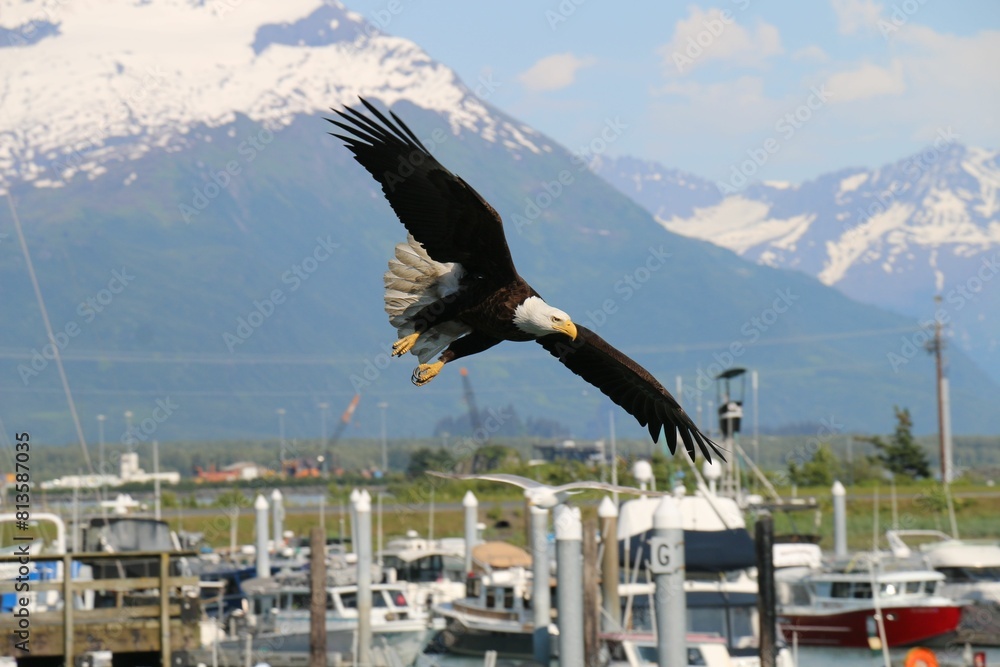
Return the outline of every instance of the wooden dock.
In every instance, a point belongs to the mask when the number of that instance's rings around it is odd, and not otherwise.
[[[194,552],[124,552],[120,553],[83,553],[52,556],[34,555],[29,556],[31,563],[62,563],[63,581],[28,580],[33,598],[50,591],[60,592],[57,611],[31,611],[27,618],[27,653],[17,646],[25,637],[16,633],[24,628],[21,619],[8,610],[0,615],[0,655],[13,656],[21,664],[31,664],[37,659],[63,657],[63,665],[74,665],[78,657],[88,652],[109,651],[115,656],[115,664],[130,663],[129,655],[146,663],[158,656],[160,666],[186,664],[185,653],[199,648],[201,610],[198,592],[198,577],[174,576],[179,558],[194,556]],[[73,572],[75,563],[93,566],[95,573],[111,564],[122,571],[139,563],[156,575],[83,580],[64,575]],[[0,593],[15,593],[18,582],[9,579],[0,581]],[[81,609],[82,602],[89,592],[93,592],[95,609]],[[20,556],[0,556],[0,563],[23,563]],[[63,604],[70,599],[74,604]]]

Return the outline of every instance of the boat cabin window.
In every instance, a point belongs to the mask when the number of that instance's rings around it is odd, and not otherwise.
[[[481,587],[481,580],[477,577],[470,577],[466,583],[466,597],[477,599],[480,597]]]
[[[919,581],[907,581],[905,584],[905,593],[908,595],[916,595],[920,594],[922,590],[922,586],[923,582]]]
[[[867,582],[833,582],[831,590],[830,596],[834,598],[870,599],[872,596],[871,584]]]
[[[340,594],[341,602],[344,608],[351,609],[357,608],[357,594],[353,592],[345,592]]]
[[[902,593],[903,585],[902,583],[883,583],[880,588],[879,595],[882,596],[894,596]]]
[[[286,608],[293,610],[309,610],[311,606],[311,594],[308,592],[297,592],[289,594]]]
[[[493,587],[488,587],[486,593],[486,608],[494,608],[496,605],[497,596],[496,593],[498,589],[496,589]]]
[[[506,588],[502,590],[504,594],[503,601],[505,609],[514,609],[514,590],[511,588]]]

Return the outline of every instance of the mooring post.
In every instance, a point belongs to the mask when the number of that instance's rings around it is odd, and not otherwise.
[[[758,596],[759,628],[760,639],[759,643],[760,667],[776,667],[776,599],[773,556],[773,518],[770,513],[765,512],[758,517],[755,527],[755,541],[758,575],[759,592]]]
[[[619,557],[617,533],[618,508],[610,497],[605,496],[598,508],[598,516],[601,521],[601,538],[603,550],[601,579],[602,593],[602,601],[605,620],[602,624],[606,631],[621,631],[621,606],[619,592]]]
[[[73,643],[74,635],[72,569],[73,555],[64,553],[62,560],[63,568],[63,601],[64,605],[63,616],[64,625],[63,629],[64,639],[64,656],[66,666],[75,664],[74,647]],[[74,532],[79,527],[74,524]]]
[[[649,540],[650,554],[650,569],[654,575],[658,662],[659,667],[687,667],[686,628],[686,603],[684,586],[685,572],[684,539],[681,509],[678,500],[672,496],[667,495],[662,498],[653,515],[653,537]]]
[[[310,589],[311,593],[310,606],[310,658],[309,667],[326,667],[327,647],[326,616],[327,605],[325,531],[320,527],[313,527],[310,536]]]
[[[584,647],[583,588],[581,548],[582,536],[582,527],[579,509],[559,504],[554,511],[554,519],[556,538],[557,576],[557,612],[559,631],[559,662],[564,665],[585,665]]]
[[[548,531],[548,510],[534,506],[530,506],[531,548],[533,579],[532,605],[533,613],[533,657],[535,662],[547,666],[551,659],[551,647],[549,629],[551,616],[550,568],[547,537]]]
[[[834,521],[834,552],[836,557],[841,558],[846,558],[848,554],[847,537],[846,500],[846,489],[839,480],[834,482],[832,489]]]
[[[463,498],[462,504],[464,509],[465,560],[464,563],[466,580],[471,576],[473,569],[473,556],[472,552],[477,540],[478,508],[478,500],[471,490],[468,490]]]
[[[170,588],[169,584],[170,568],[170,554],[163,551],[160,555],[159,582],[160,594],[160,632],[161,654],[161,667],[171,667],[171,644],[170,621]]]
[[[585,663],[588,667],[599,665],[599,647],[598,636],[600,627],[598,606],[597,545],[597,521],[589,518],[583,526],[583,541],[582,545],[583,561],[584,641]]]
[[[268,512],[269,506],[267,501],[262,494],[258,494],[254,504],[256,516],[256,576],[260,578],[270,577],[270,566],[268,548]]]
[[[358,541],[357,530],[357,523],[356,504],[360,495],[360,491],[354,488],[349,496],[350,521],[351,525],[351,553],[357,554],[357,545]]]
[[[284,518],[283,499],[283,495],[279,489],[274,489],[271,495],[271,505],[273,521],[273,537],[276,557],[280,551],[283,539],[283,522]]]
[[[372,602],[372,579],[371,566],[372,562],[371,497],[366,489],[358,493],[354,508],[354,513],[357,519],[357,571],[358,645],[357,664],[361,667],[370,667],[372,663],[371,651],[372,645],[372,624],[371,620]]]

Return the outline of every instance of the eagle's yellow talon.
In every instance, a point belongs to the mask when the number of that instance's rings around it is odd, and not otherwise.
[[[421,386],[427,383],[435,377],[440,372],[445,363],[440,361],[432,364],[420,364],[413,372],[411,379],[414,385]]]
[[[397,357],[405,354],[410,351],[415,344],[419,336],[418,332],[397,340],[392,347],[392,355]]]

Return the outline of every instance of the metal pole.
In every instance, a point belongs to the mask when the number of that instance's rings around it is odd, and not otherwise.
[[[351,553],[358,554],[358,541],[357,528],[358,520],[356,508],[360,497],[360,491],[357,489],[353,489],[349,496],[350,521],[351,525]]]
[[[378,565],[381,567],[383,564],[383,502],[383,492],[377,492],[377,551],[376,556]]]
[[[478,500],[471,490],[465,494],[462,503],[464,510],[465,559],[464,564],[466,577],[470,577],[473,570],[473,557],[472,552],[477,540],[478,506]]]
[[[386,421],[386,410],[389,404],[383,401],[377,404],[381,411],[381,446],[382,472],[384,473],[388,470],[387,457],[387,444]]]
[[[686,630],[686,603],[684,587],[685,572],[684,539],[680,502],[670,495],[663,497],[653,515],[653,537],[650,541],[651,562],[650,569],[654,575],[658,662],[659,667],[687,667]]]
[[[154,439],[152,443],[153,455],[154,490],[154,517],[157,521],[161,520],[161,487],[159,473],[158,441]]]
[[[602,563],[602,597],[605,621],[604,626],[607,631],[621,631],[621,606],[619,594],[619,559],[617,533],[618,508],[610,498],[605,496],[598,508],[598,516],[601,521],[601,537],[604,549]]]
[[[548,665],[551,657],[549,626],[551,619],[550,569],[547,539],[548,525],[548,509],[532,506],[530,510],[531,540],[533,579],[532,605],[533,611],[533,654],[535,662],[544,665]]]
[[[280,473],[284,475],[284,463],[286,455],[286,449],[284,423],[284,418],[286,411],[283,407],[276,410],[279,420],[279,460],[281,464],[281,469]]]
[[[556,538],[556,551],[558,576],[557,585],[557,600],[559,635],[559,660],[562,665],[585,665],[584,640],[583,633],[584,627],[581,544],[582,540],[582,527],[579,509],[559,504],[554,510],[554,519]]]
[[[357,569],[358,647],[357,664],[361,667],[370,667],[372,663],[371,649],[372,645],[372,595],[371,550],[372,546],[371,533],[371,498],[367,490],[362,490],[357,496],[354,509],[357,520]]]
[[[326,625],[326,573],[325,534],[320,527],[313,527],[310,536],[310,588],[311,592],[310,609],[310,656],[309,667],[326,667],[327,640]]]
[[[834,482],[832,487],[834,522],[834,552],[836,557],[841,558],[846,557],[848,553],[847,540],[846,505],[846,490],[839,480]]]
[[[773,549],[773,517],[765,512],[758,517],[755,527],[755,540],[759,590],[758,601],[758,608],[760,623],[760,639],[759,643],[760,667],[776,667],[776,598],[774,576]]]
[[[609,411],[609,436],[611,448],[612,465],[611,478],[611,484],[618,487],[617,460],[617,452],[615,426],[614,411]],[[613,491],[613,502],[617,507],[618,501],[618,493]]]
[[[283,495],[279,489],[274,489],[271,495],[271,499],[273,527],[273,537],[276,556],[283,542],[283,520],[284,516],[283,503]]]
[[[235,505],[230,512],[230,560],[235,559],[237,550],[238,526],[240,513],[240,509],[238,505]]]
[[[256,573],[257,577],[270,577],[270,567],[268,547],[268,516],[269,504],[263,495],[258,494],[254,506],[256,517]]]

